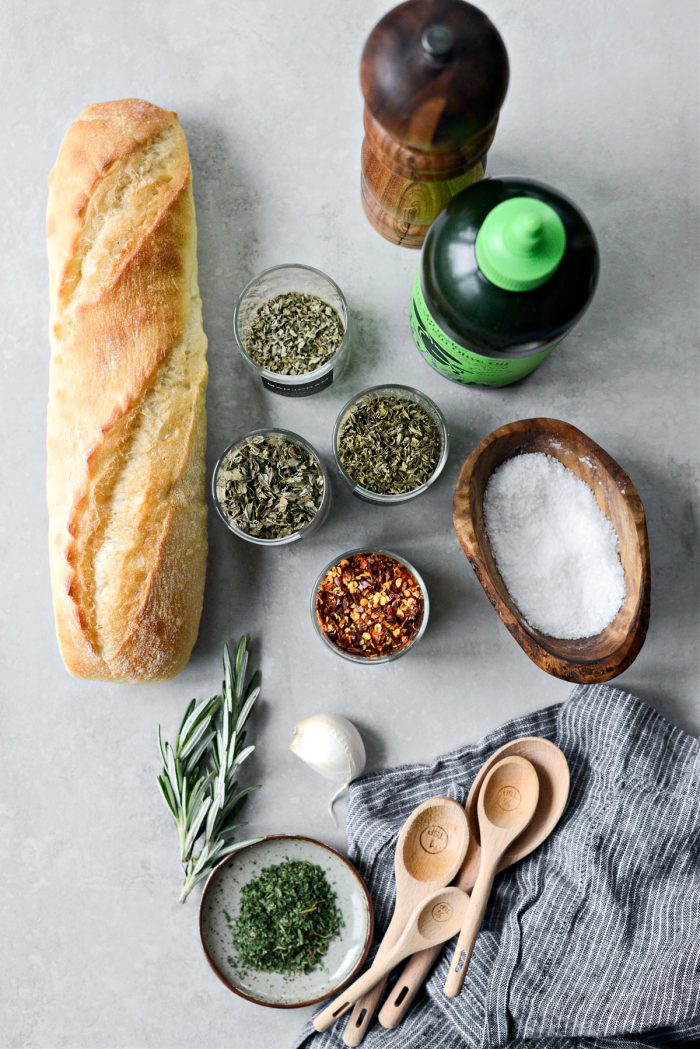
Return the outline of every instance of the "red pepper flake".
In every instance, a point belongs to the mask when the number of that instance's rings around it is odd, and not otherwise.
[[[340,560],[327,571],[319,586],[315,600],[316,619],[321,630],[332,643],[350,654],[371,659],[390,654],[404,647],[415,637],[423,619],[424,601],[420,584],[402,562],[378,552],[361,552]]]

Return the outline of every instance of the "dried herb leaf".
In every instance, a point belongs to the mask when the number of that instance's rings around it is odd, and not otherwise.
[[[264,868],[258,876],[241,888],[241,911],[234,922],[229,921],[240,962],[245,966],[253,969],[287,974],[312,971],[318,967],[326,953],[330,942],[340,931],[344,924],[335,893],[321,867],[304,860],[288,860],[277,865]]]
[[[266,300],[256,311],[245,341],[246,352],[259,367],[278,374],[299,375],[315,371],[334,356],[344,336],[343,324],[337,312],[317,295],[295,292],[290,292]]]
[[[270,434],[248,438],[225,456],[217,472],[216,495],[224,514],[240,530],[261,539],[277,539],[289,536],[307,526],[320,508],[324,491],[324,480],[319,461],[304,448],[282,435]]]
[[[385,495],[405,494],[419,488],[429,480],[438,465],[442,451],[442,438],[438,427],[433,419],[421,405],[409,398],[397,396],[381,395],[360,402],[351,408],[342,422],[338,435],[338,455],[341,464],[353,481],[369,491]]]

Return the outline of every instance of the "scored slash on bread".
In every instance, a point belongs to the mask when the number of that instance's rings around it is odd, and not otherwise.
[[[205,444],[206,345],[197,280],[196,229],[191,174],[186,141],[176,115],[144,101],[131,99],[87,106],[66,133],[49,180],[47,227],[51,298],[51,357],[47,444],[50,563],[57,636],[66,668],[79,677],[145,682],[174,676],[186,664],[197,635],[203,595],[206,560]]]

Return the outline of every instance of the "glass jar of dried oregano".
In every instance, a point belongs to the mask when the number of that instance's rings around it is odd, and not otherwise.
[[[355,495],[367,501],[385,505],[404,502],[425,492],[439,476],[445,465],[448,453],[448,432],[443,413],[430,398],[411,387],[398,384],[374,386],[358,394],[344,406],[337,418],[333,434],[333,447],[338,470]]]
[[[258,429],[229,445],[220,456],[212,474],[212,494],[217,513],[229,530],[242,539],[261,546],[285,545],[306,537],[319,528],[327,516],[331,500],[330,478],[321,458],[312,446],[296,433],[282,429]]]
[[[287,264],[268,269],[252,280],[242,291],[234,311],[233,324],[236,343],[245,360],[257,373],[266,389],[279,394],[296,397],[308,396],[331,386],[348,351],[348,316],[345,298],[336,283],[319,270],[300,264]]]

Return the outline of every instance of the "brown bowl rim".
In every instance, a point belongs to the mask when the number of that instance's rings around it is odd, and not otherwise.
[[[302,834],[285,834],[279,833],[264,836],[225,857],[211,872],[207,878],[202,893],[199,905],[199,927],[200,941],[206,960],[217,977],[234,994],[254,1004],[269,1008],[282,1009],[294,1009],[307,1007],[321,1002],[342,990],[350,983],[365,964],[373,942],[374,932],[374,909],[371,897],[364,880],[357,869],[348,858],[326,843]],[[245,992],[230,982],[215,964],[208,951],[203,932],[203,922],[204,906],[212,881],[222,868],[232,862],[244,852],[265,842],[278,839],[291,840],[300,840],[313,844],[333,854],[347,866],[355,877],[365,896],[369,919],[367,933],[362,954],[357,963],[347,977],[324,995],[296,1003],[278,1003],[266,1001]]]
[[[531,661],[551,675],[577,684],[591,684],[610,680],[620,675],[634,662],[645,641],[650,617],[651,574],[646,516],[639,492],[627,473],[613,457],[582,430],[567,421],[546,417],[534,417],[506,423],[492,431],[477,444],[461,467],[453,496],[453,523],[459,542],[483,589],[504,625]],[[571,660],[563,658],[541,643],[512,600],[504,602],[495,587],[489,570],[481,554],[482,547],[468,505],[462,505],[471,484],[474,467],[487,448],[514,432],[512,428],[519,428],[523,434],[534,433],[551,434],[555,440],[567,441],[567,435],[578,434],[594,453],[601,465],[625,490],[621,494],[633,516],[642,564],[639,589],[639,598],[629,630],[618,646],[607,654],[596,659]],[[457,520],[457,513],[464,514],[465,520]],[[507,594],[507,588],[501,579],[503,589]],[[500,613],[507,610],[506,619]]]

